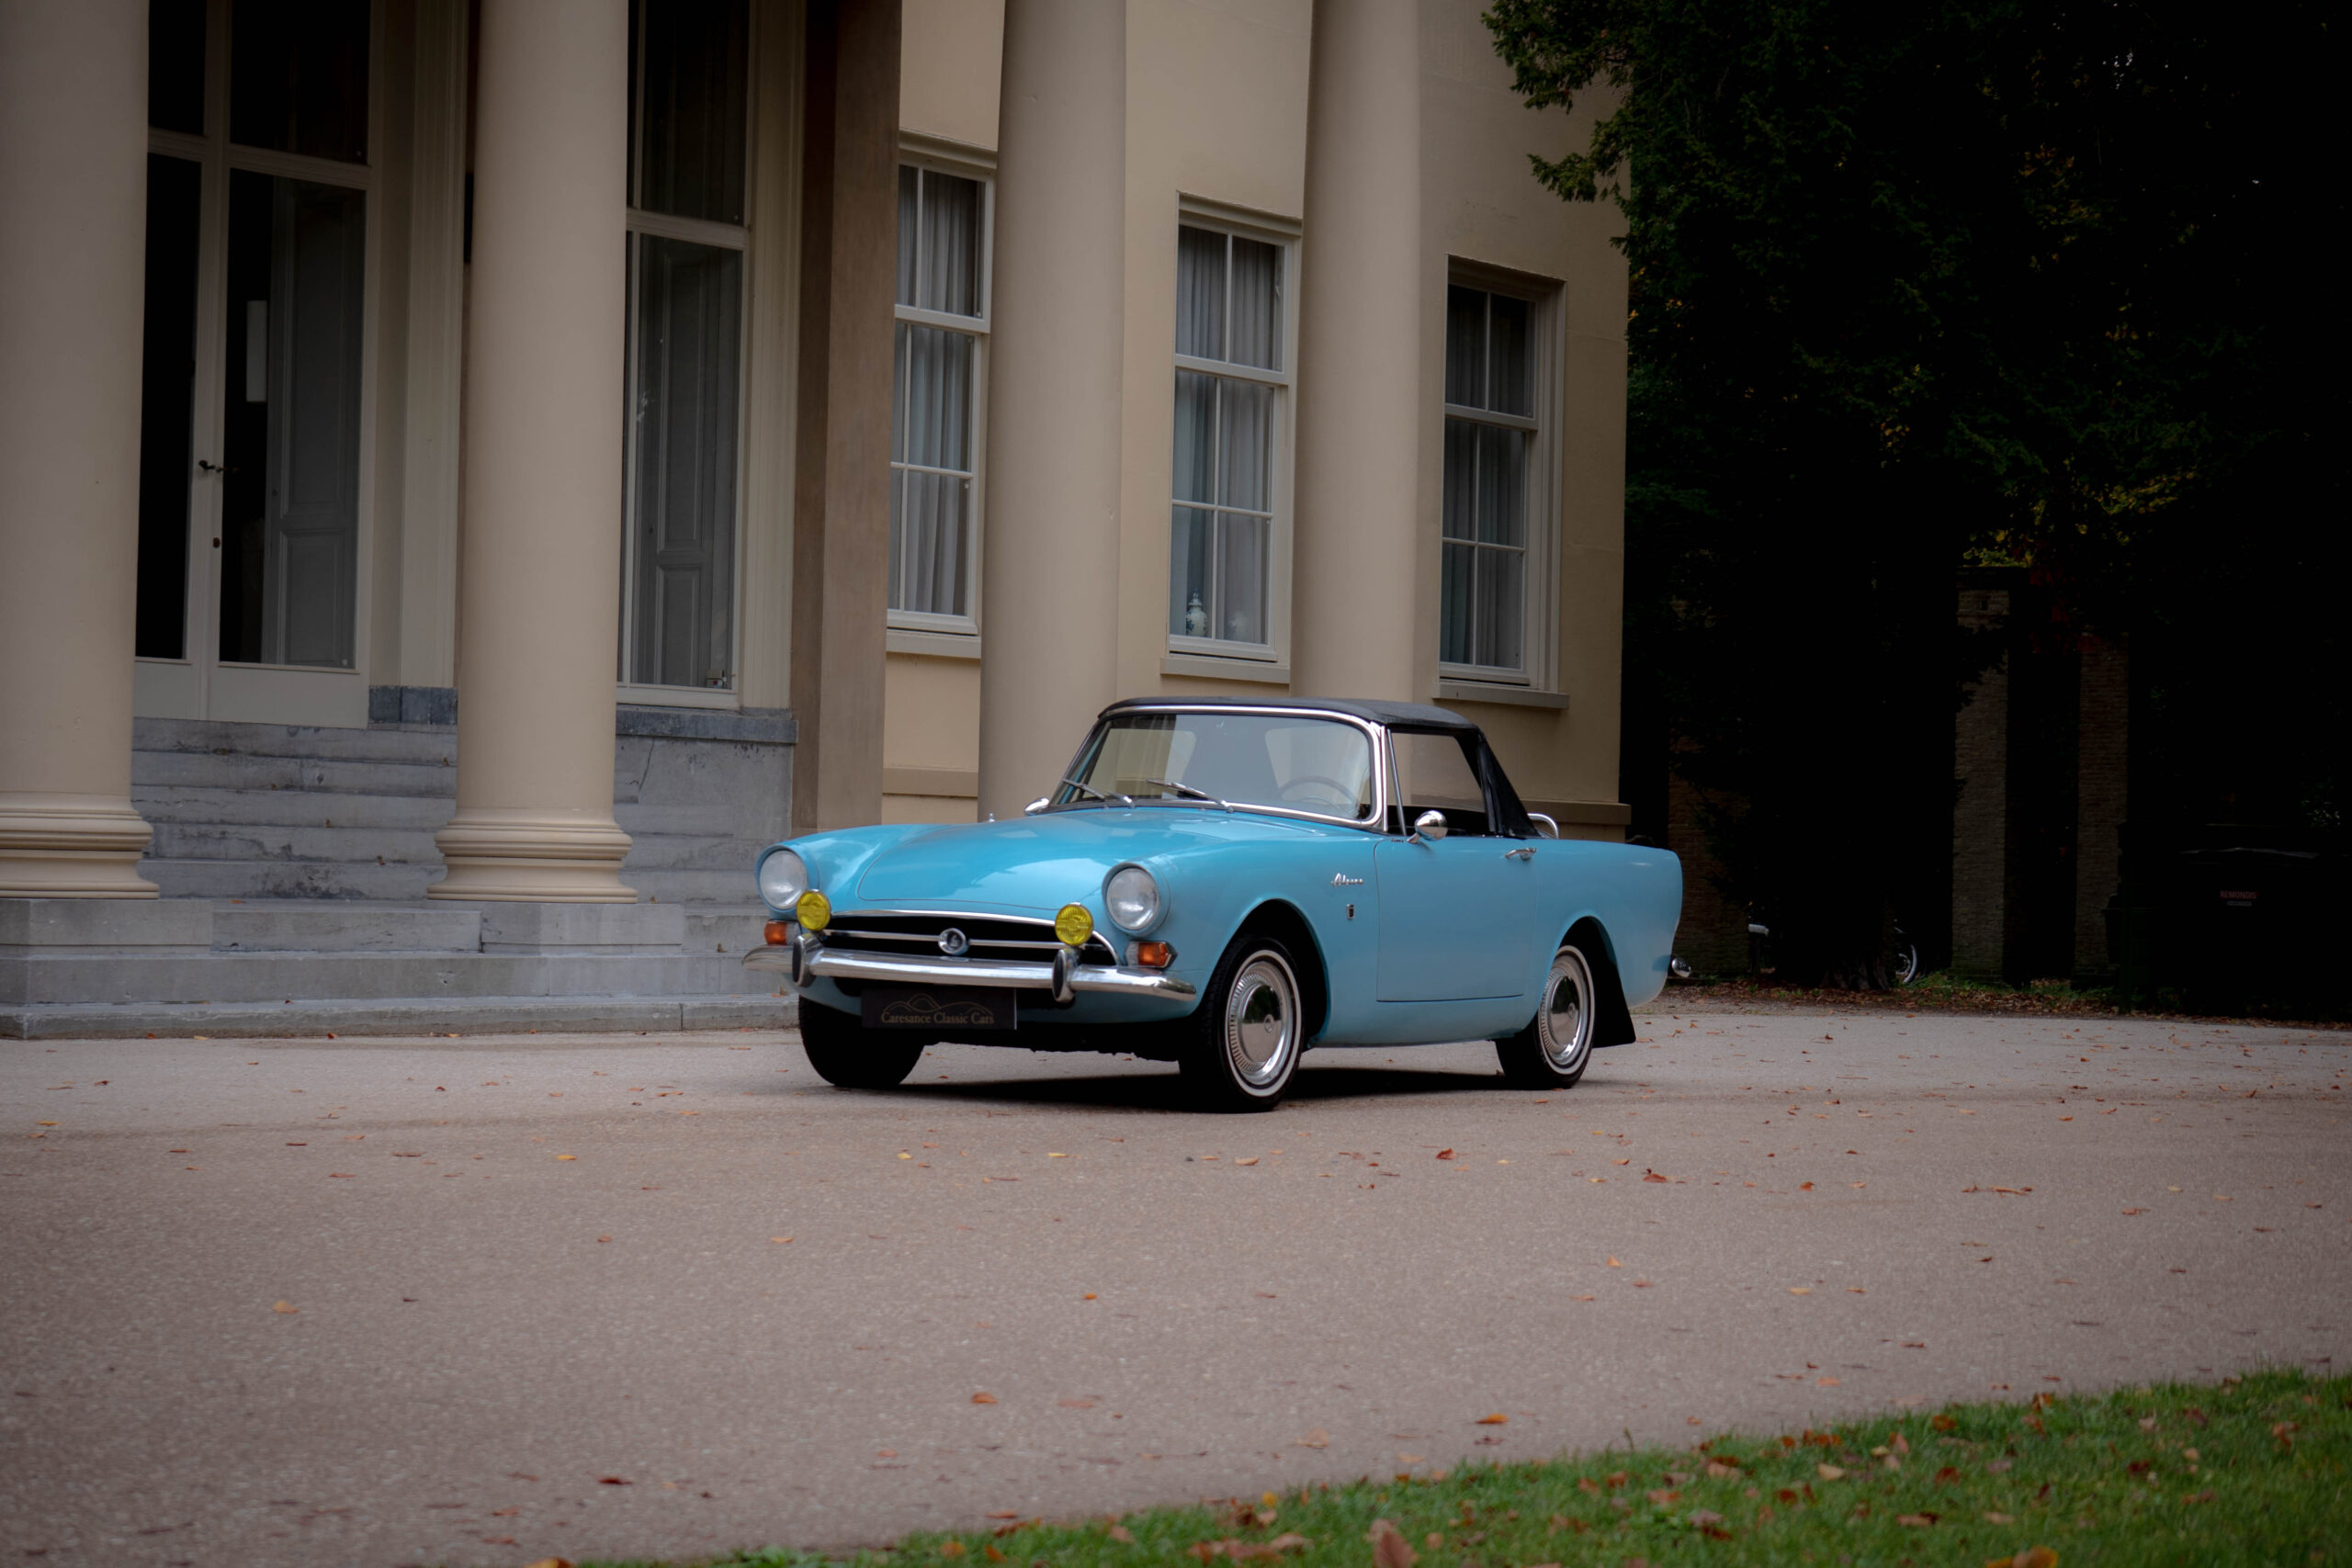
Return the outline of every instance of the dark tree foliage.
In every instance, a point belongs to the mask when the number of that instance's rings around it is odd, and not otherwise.
[[[1734,897],[1770,912],[1785,973],[1838,987],[1882,987],[1890,915],[1949,898],[1952,720],[1965,683],[1991,656],[1955,626],[1955,571],[1968,562],[2025,564],[2059,605],[2049,636],[2128,631],[2158,671],[2149,704],[2165,739],[2143,752],[2133,810],[2170,790],[2175,811],[2209,812],[2256,769],[2212,743],[2258,727],[2271,773],[2294,777],[2307,810],[2331,810],[2343,698],[2311,691],[2345,674],[2335,610],[2343,507],[2321,452],[2335,442],[2341,190],[2325,110],[2335,92],[2326,8],[1966,0],[1904,6],[1839,0],[1496,0],[1487,20],[1531,107],[1598,109],[1589,143],[1534,168],[1565,198],[1620,203],[1632,279],[1627,639],[1628,766],[1662,755],[1716,807],[1710,828]],[[2305,713],[2275,700],[2285,677]],[[2213,616],[2252,619],[2217,637]]]

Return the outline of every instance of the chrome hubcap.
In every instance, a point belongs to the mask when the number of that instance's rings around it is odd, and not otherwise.
[[[1237,1078],[1249,1089],[1262,1089],[1277,1083],[1286,1075],[1295,1049],[1297,1013],[1295,984],[1286,965],[1272,953],[1260,953],[1243,965],[1235,978],[1226,1011],[1226,1041],[1229,1063]]]
[[[1582,955],[1572,949],[1558,953],[1547,980],[1544,1003],[1539,1013],[1539,1034],[1544,1052],[1552,1067],[1564,1072],[1573,1070],[1588,1051],[1591,1029],[1590,975]]]

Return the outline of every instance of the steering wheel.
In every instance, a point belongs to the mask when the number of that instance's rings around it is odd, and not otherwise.
[[[1340,782],[1324,775],[1303,774],[1296,776],[1282,786],[1278,793],[1281,799],[1287,801],[1294,799],[1293,791],[1306,787],[1328,788],[1338,806],[1351,812],[1359,806],[1355,792]]]

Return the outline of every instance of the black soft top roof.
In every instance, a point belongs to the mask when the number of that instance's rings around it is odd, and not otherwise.
[[[1451,711],[1429,705],[1360,699],[1291,697],[1167,696],[1123,699],[1103,710],[1102,718],[1125,711],[1174,707],[1230,707],[1336,712],[1390,727],[1477,734],[1477,725]]]

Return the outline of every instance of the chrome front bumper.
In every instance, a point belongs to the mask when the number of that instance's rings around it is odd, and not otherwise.
[[[797,986],[815,977],[943,987],[994,987],[1046,990],[1063,1002],[1080,993],[1111,994],[1188,1002],[1198,995],[1192,983],[1154,970],[1075,964],[1066,953],[1046,963],[886,955],[862,952],[833,952],[819,944],[785,943],[752,950],[742,960],[746,970],[782,973]]]

